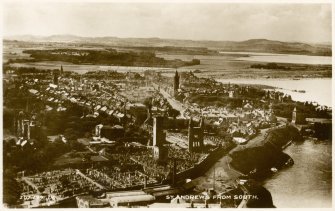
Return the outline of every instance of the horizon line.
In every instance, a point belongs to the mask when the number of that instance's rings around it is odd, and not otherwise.
[[[287,41],[281,40],[277,40],[265,38],[253,38],[242,40],[219,40],[195,39],[191,39],[173,38],[153,37],[124,37],[109,35],[101,36],[87,36],[72,34],[68,34],[64,33],[66,34],[56,34],[46,35],[26,34],[22,34],[4,35],[3,33],[3,40],[7,39],[11,37],[20,36],[28,36],[45,38],[55,36],[71,36],[81,38],[106,38],[110,37],[122,39],[151,39],[172,40],[190,41],[201,42],[242,42],[252,40],[262,40],[275,41],[291,43],[295,43],[314,44],[328,44],[332,45],[332,40],[330,41],[316,41],[318,42],[312,41],[297,41],[293,40]]]

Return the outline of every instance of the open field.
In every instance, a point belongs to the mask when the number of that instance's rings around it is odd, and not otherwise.
[[[251,68],[250,66],[254,64],[267,64],[266,62],[262,62],[248,61],[238,60],[241,56],[237,54],[226,55],[218,56],[196,55],[175,55],[159,54],[158,56],[162,57],[166,59],[174,59],[176,58],[188,60],[191,59],[200,59],[201,64],[192,66],[178,68],[178,71],[188,71],[201,70],[196,74],[201,77],[228,78],[294,78],[294,77],[298,78],[307,77],[305,78],[324,77],[331,77],[332,72],[331,65],[318,65],[296,64],[282,64],[282,66],[289,67],[289,70],[279,69],[275,70],[271,69]]]
[[[252,56],[238,54],[238,53],[227,54],[209,55],[177,54],[156,51],[157,57],[161,57],[168,60],[179,59],[185,61],[190,61],[193,59],[200,59],[200,65],[186,66],[177,68],[179,72],[188,71],[196,71],[197,76],[202,77],[211,77],[216,79],[233,78],[320,78],[324,77],[329,78],[332,76],[332,72],[331,65],[319,65],[297,64],[284,63],[280,66],[284,66],[288,69],[273,69],[251,68],[251,65],[260,64],[267,64],[267,62],[245,61],[241,59],[241,57],[252,58]],[[141,72],[145,70],[154,70],[163,72],[166,75],[170,75],[176,70],[172,68],[121,66],[73,64],[67,62],[49,61],[44,61],[42,62],[36,62],[10,63],[14,67],[33,67],[41,69],[58,69],[62,64],[65,71],[74,71],[80,73],[84,73],[89,71],[104,70],[114,70],[122,72]],[[4,42],[4,49],[3,54],[4,62],[6,62],[10,59],[28,59],[30,58],[28,54],[22,53],[23,50],[34,49],[46,50],[66,48],[69,49],[81,49],[100,50],[104,49],[103,46],[86,45],[82,45],[67,43],[50,43],[46,44],[27,42]],[[131,50],[131,46],[127,49]]]

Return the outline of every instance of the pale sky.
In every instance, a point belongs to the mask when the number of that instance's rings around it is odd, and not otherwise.
[[[236,4],[222,3],[131,3],[95,3],[91,2],[81,3],[50,3],[5,3],[3,9],[3,27],[4,35],[43,35],[68,34],[91,37],[100,36],[133,37],[153,37],[179,39],[208,40],[227,40],[236,41],[259,38],[286,41],[319,42],[331,42],[331,4],[252,4],[240,3]]]

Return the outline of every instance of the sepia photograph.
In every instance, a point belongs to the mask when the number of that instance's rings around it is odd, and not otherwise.
[[[6,0],[1,3],[2,76],[1,85],[2,112],[1,179],[1,207],[7,209],[54,208],[58,209],[99,208],[168,208],[173,209],[196,208],[332,208],[332,101],[332,26],[334,6],[332,0],[300,1],[261,0],[227,1],[183,0],[175,1],[62,0],[33,1]]]

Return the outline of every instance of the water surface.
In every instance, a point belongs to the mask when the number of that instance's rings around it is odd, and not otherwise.
[[[295,162],[293,166],[278,172],[272,177],[265,181],[264,187],[270,191],[272,195],[274,205],[279,208],[301,208],[306,207],[311,208],[320,207],[324,208],[331,207],[332,195],[332,154],[331,150],[332,146],[329,141],[317,141],[307,140],[301,144],[293,144],[283,151],[291,156]]]
[[[223,83],[246,84],[259,84],[271,86],[276,87],[276,90],[292,96],[292,100],[304,102],[306,101],[311,102],[317,102],[318,104],[327,106],[332,107],[332,82],[331,78],[312,78],[295,80],[291,79],[268,79],[262,78],[264,79],[218,79],[216,80]],[[299,92],[300,91],[305,91],[305,93]]]
[[[219,53],[224,54],[249,55],[247,56],[239,57],[234,60],[262,62],[286,63],[297,64],[302,64],[323,65],[331,65],[332,63],[332,57],[330,56],[314,56],[304,55],[282,54],[262,53],[248,52],[221,52]]]

